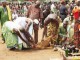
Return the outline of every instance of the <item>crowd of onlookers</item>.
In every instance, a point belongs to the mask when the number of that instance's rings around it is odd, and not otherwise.
[[[10,9],[11,15],[9,16],[10,13],[9,12],[9,10],[7,10],[8,16],[9,17],[12,16],[11,19],[7,19],[7,21],[10,20],[14,21],[17,20],[21,19],[20,20],[21,22],[20,23],[24,21],[25,19],[26,18],[21,18],[19,17],[24,17],[31,18],[30,19],[28,19],[27,18],[27,23],[30,22],[31,22],[31,20],[29,20],[32,19],[33,23],[31,24],[33,24],[33,28],[31,28],[32,30],[30,31],[31,35],[31,36],[28,34],[24,34],[25,36],[28,35],[30,36],[26,37],[29,41],[30,43],[30,44],[29,43],[26,43],[30,46],[31,43],[31,45],[33,48],[34,46],[34,45],[38,43],[38,33],[39,27],[42,28],[43,28],[42,42],[45,39],[44,36],[47,37],[49,37],[53,35],[53,37],[51,37],[51,44],[59,44],[63,46],[65,46],[67,44],[75,45],[77,49],[78,47],[79,49],[80,41],[80,1],[74,1],[74,0],[71,2],[67,1],[53,2],[47,2],[49,3],[43,2],[41,3],[40,1],[32,2],[32,4],[21,3],[21,4],[18,3],[14,4],[16,3],[11,3],[7,4]],[[4,20],[3,18],[4,18],[1,14],[0,17],[2,18],[1,23],[3,20],[2,26],[6,25],[4,23],[5,18]],[[29,29],[25,27],[23,30],[25,31],[23,32],[21,31],[23,33],[26,33],[27,30],[25,29]],[[33,39],[31,31],[34,30],[34,39]],[[5,8],[5,3],[3,3],[3,8],[4,6]],[[28,42],[24,40],[26,39],[21,39],[25,41],[23,42]],[[4,13],[6,9],[4,8]],[[0,10],[1,10],[0,12],[2,12],[1,8]],[[34,40],[34,42],[32,41],[30,40]],[[17,31],[18,32],[20,33],[20,31]],[[27,24],[28,26],[30,25],[28,24]],[[4,27],[1,28],[4,29]],[[14,30],[15,33],[16,30]],[[26,26],[24,23],[23,24]],[[48,42],[50,42],[49,40]],[[47,44],[46,42],[45,44]],[[4,34],[4,31],[3,32]]]

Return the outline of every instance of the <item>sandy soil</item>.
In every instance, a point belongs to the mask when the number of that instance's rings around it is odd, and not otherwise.
[[[5,44],[2,44],[2,41],[0,37],[0,60],[50,60],[57,57],[57,58],[61,57],[59,53],[60,52],[54,52],[53,49],[49,48],[51,49],[38,50],[30,50],[16,51],[11,51],[7,49]],[[42,34],[43,29],[40,29],[39,32],[39,42],[41,40]],[[0,34],[1,34],[1,33],[0,32]]]

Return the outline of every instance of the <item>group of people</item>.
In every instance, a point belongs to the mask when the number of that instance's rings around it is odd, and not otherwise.
[[[16,9],[16,7],[17,6],[13,5],[12,6],[6,3],[6,1],[3,1],[1,6],[0,7],[0,17],[2,33],[2,37],[7,46],[7,48],[13,49],[16,48],[22,50],[22,48],[44,48],[50,46],[58,45],[62,45],[63,46],[68,45],[72,43],[77,47],[75,48],[79,48],[80,42],[80,1],[74,2],[76,1],[72,1],[72,3],[70,3],[67,1],[62,1],[58,3],[56,2],[42,3],[42,5],[40,1],[37,1],[32,4],[27,6],[28,5],[23,4],[22,7],[23,11],[22,14],[17,13],[18,9]],[[42,39],[40,43],[38,41],[38,35],[39,27],[44,29],[43,30],[41,37],[42,35]],[[34,39],[32,36],[33,30],[34,32]],[[21,12],[21,11],[18,11],[20,12]],[[20,10],[22,9],[19,9]]]

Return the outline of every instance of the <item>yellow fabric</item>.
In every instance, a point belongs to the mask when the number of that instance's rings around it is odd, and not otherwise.
[[[9,6],[6,6],[7,8],[9,19],[10,20],[12,20],[11,8],[10,10]]]
[[[58,35],[58,31],[56,31],[56,24],[55,23],[53,24],[54,23],[49,23],[47,27],[47,37],[51,36],[54,32],[55,35],[56,33],[56,38],[52,37],[51,41],[52,39],[52,41],[56,41],[58,36],[57,35]]]

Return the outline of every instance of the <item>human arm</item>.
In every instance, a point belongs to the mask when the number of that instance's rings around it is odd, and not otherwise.
[[[32,22],[32,20],[28,18],[27,18],[26,22],[25,31],[28,31],[30,26],[31,26]]]
[[[16,35],[20,37],[22,41],[23,41],[29,46],[31,46],[28,40],[25,40],[21,35],[20,31],[16,29],[13,29],[13,31]]]
[[[44,22],[44,28],[42,36],[42,40],[44,40],[44,36],[47,36],[47,25],[49,24],[50,20],[46,18]]]
[[[29,6],[28,9],[26,16],[29,17],[31,9],[31,6]]]

